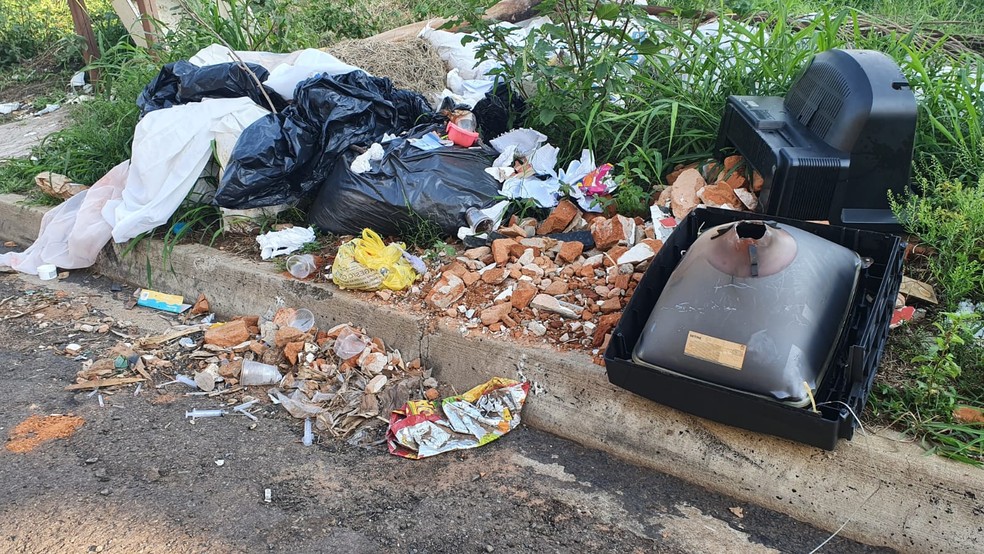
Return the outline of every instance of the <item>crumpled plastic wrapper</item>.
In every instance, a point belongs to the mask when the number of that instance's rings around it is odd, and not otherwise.
[[[394,410],[391,415],[387,438],[390,453],[406,458],[417,459],[428,457],[444,452],[478,447],[495,440],[518,426],[520,422],[520,414],[530,387],[529,383],[497,377],[460,395],[433,402],[425,400],[409,401],[399,410]]]
[[[292,253],[308,243],[317,240],[313,228],[293,227],[277,231],[270,231],[262,235],[255,237],[261,248],[261,259],[266,260],[270,259],[274,257]]]

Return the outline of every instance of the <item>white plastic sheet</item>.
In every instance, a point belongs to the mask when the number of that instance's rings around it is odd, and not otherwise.
[[[37,275],[38,265],[51,264],[64,269],[87,268],[94,263],[100,251],[110,240],[112,227],[104,220],[101,211],[108,201],[120,198],[129,170],[129,161],[125,161],[112,169],[91,187],[48,211],[43,217],[38,239],[22,253],[0,254],[0,267],[7,267],[25,273]]]
[[[269,112],[246,98],[230,99],[209,99],[148,113],[135,128],[130,172],[121,199],[108,202],[103,211],[103,216],[113,227],[112,237],[117,242],[125,242],[166,222],[193,188],[211,156],[213,140],[233,141],[244,128]]]
[[[285,99],[291,100],[298,83],[320,74],[338,75],[361,69],[345,63],[328,53],[314,49],[306,49],[296,53],[296,58],[289,62],[278,65],[270,70],[270,74],[264,84],[270,87]]]
[[[190,63],[200,66],[205,66],[236,61],[236,57],[247,63],[255,63],[268,70],[270,74],[264,83],[286,99],[291,101],[297,83],[323,73],[333,75],[342,74],[361,69],[343,62],[329,53],[315,49],[306,49],[284,54],[265,52],[235,51],[233,56],[233,51],[223,46],[214,44],[203,49],[190,59]]]

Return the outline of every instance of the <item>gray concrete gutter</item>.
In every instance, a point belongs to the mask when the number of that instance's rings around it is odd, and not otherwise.
[[[522,413],[527,424],[750,503],[781,512],[832,532],[844,525],[841,534],[854,540],[909,552],[984,552],[984,471],[934,456],[888,432],[857,433],[854,441],[841,441],[833,453],[715,423],[656,404],[609,384],[605,371],[586,355],[518,345],[498,338],[463,338],[457,324],[428,322],[423,317],[368,302],[363,294],[285,279],[268,264],[240,259],[201,245],[178,245],[169,258],[174,271],[162,269],[161,242],[146,241],[124,260],[119,257],[120,246],[108,246],[93,269],[111,278],[144,287],[148,259],[154,269],[154,289],[193,298],[204,292],[220,316],[264,313],[279,296],[288,305],[312,309],[322,327],[345,322],[356,323],[411,358],[420,356],[440,380],[463,391],[495,375],[526,378],[540,385]],[[35,238],[43,210],[18,205],[19,196],[0,196],[0,239],[28,244]]]

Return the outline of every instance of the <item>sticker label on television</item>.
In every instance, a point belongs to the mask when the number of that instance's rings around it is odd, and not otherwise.
[[[746,345],[725,340],[696,332],[690,330],[683,353],[689,356],[735,369],[741,371],[746,351]]]

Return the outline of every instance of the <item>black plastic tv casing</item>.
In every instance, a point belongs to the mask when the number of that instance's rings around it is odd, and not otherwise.
[[[905,245],[898,236],[865,230],[804,222],[753,213],[698,207],[679,224],[654,258],[636,289],[610,339],[604,358],[609,381],[613,384],[660,403],[698,416],[750,430],[773,435],[832,451],[838,440],[851,438],[868,396],[886,343],[895,301],[902,279],[902,262]],[[857,252],[865,262],[858,280],[851,309],[824,377],[815,394],[818,410],[793,407],[778,401],[635,363],[631,356],[648,319],[671,274],[700,232],[720,224],[743,220],[766,220],[797,227]]]
[[[818,53],[798,76],[785,97],[761,96],[730,96],[727,101],[715,148],[720,157],[733,147],[764,179],[758,209],[761,213],[803,220],[825,220],[832,224],[888,232],[901,231],[889,207],[888,191],[901,195],[908,191],[917,114],[916,100],[897,64],[883,53],[867,50],[833,50]]]

